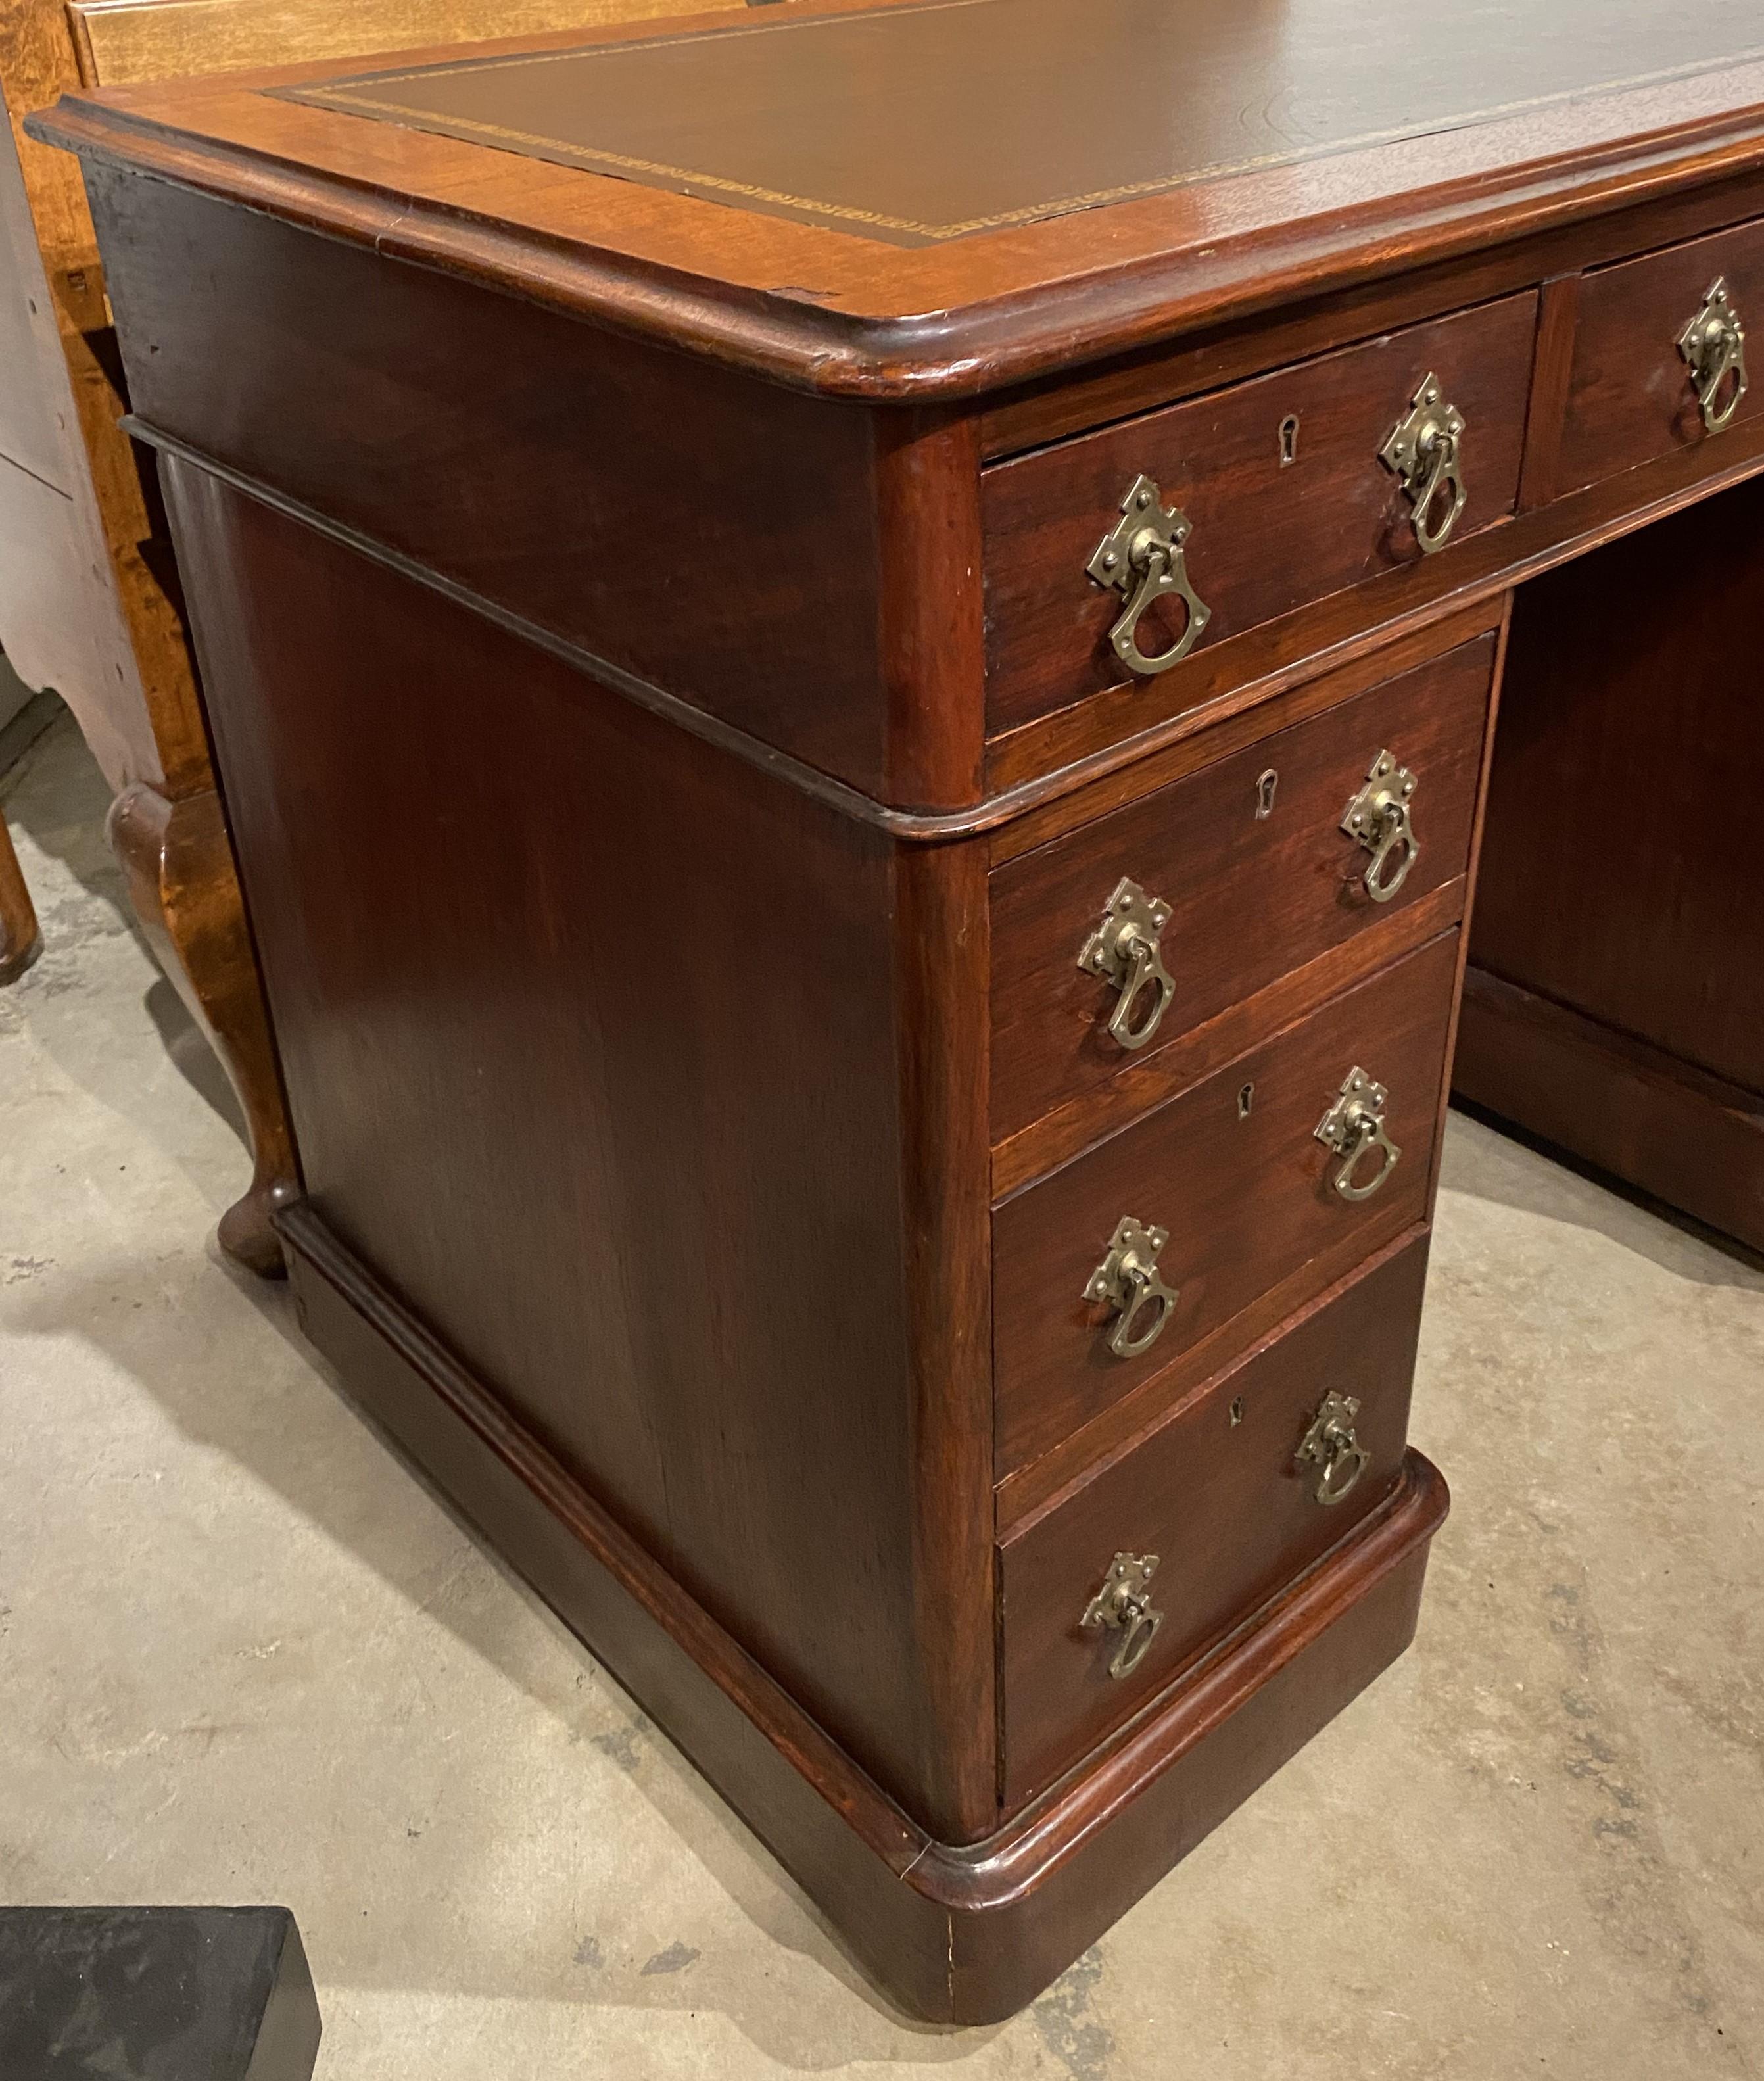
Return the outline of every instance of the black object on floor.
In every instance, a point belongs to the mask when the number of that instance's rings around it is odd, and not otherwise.
[[[321,2036],[321,2015],[295,1918],[285,1907],[0,1908],[0,2075],[10,2081],[310,2081]]]

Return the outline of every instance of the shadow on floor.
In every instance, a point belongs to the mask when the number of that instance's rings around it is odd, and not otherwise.
[[[774,1986],[754,1985],[750,2000],[720,2005],[753,2042],[790,2066],[822,2070],[857,2059],[939,2062],[970,2056],[995,2033],[929,2026],[903,2014],[877,1990],[817,1908],[681,1753],[611,1678],[581,1688],[583,1646],[368,1415],[299,1334],[287,1286],[254,1278],[222,1257],[210,1238],[208,1260],[298,1356],[298,1368],[254,1366],[251,1381],[181,1363],[177,1339],[133,1335],[140,1310],[164,1302],[163,1268],[158,1263],[126,1263],[100,1278],[15,1309],[16,1326],[28,1335],[77,1334],[97,1346],[164,1410],[187,1440],[225,1456],[338,1546],[356,1555],[411,1608],[423,1611],[624,1776],[745,1919],[778,1946],[808,1958],[863,2005],[870,2041],[836,2049],[806,2020],[780,2016]],[[435,1543],[413,1534],[413,1503],[401,1478],[414,1481],[524,1606],[556,1653],[537,1650],[532,1629],[513,1622],[499,1594],[449,1595],[438,1588]],[[493,1943],[456,1977],[430,1945],[397,1960],[391,1978],[399,1986],[559,1999],[553,1986],[523,1987],[521,1963],[497,1957]],[[704,1990],[663,1970],[622,1987],[615,2005],[666,2010],[706,2007]],[[596,2007],[610,1998],[590,1979],[572,1999]],[[457,1556],[447,1558],[447,1583],[459,1574]],[[594,1767],[589,1768],[583,1789],[591,1797]]]
[[[225,1122],[250,1155],[250,1140],[244,1115],[225,1070],[171,982],[159,972],[128,896],[126,881],[104,835],[111,792],[65,704],[53,694],[39,695],[0,736],[17,755],[0,776],[9,823],[36,854],[64,871],[60,877],[33,872],[33,892],[44,932],[45,955],[64,955],[96,938],[124,931],[136,944],[153,974],[144,1006],[169,1059],[199,1097]]]
[[[1674,1274],[1705,1285],[1764,1289],[1764,1256],[1566,1151],[1481,1108],[1453,1097],[1452,1112],[1477,1130],[1473,1143],[1462,1136],[1448,1143],[1441,1180],[1444,1189],[1531,1215],[1589,1229]],[[1544,1158],[1548,1169],[1514,1159],[1519,1150]]]

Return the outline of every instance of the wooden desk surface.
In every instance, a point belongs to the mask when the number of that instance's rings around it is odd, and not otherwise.
[[[962,238],[1209,181],[1539,111],[1564,99],[1688,78],[1731,64],[1764,25],[1745,0],[1670,21],[1648,0],[1606,10],[1596,39],[1575,11],[1546,14],[1515,0],[1472,8],[1417,8],[1384,0],[1283,0],[1174,10],[1157,0],[918,0],[879,11],[799,14],[611,44],[366,71],[342,83],[289,90],[296,99],[905,246]]]
[[[477,49],[67,99],[43,124],[44,134],[355,238],[828,392],[964,395],[1209,321],[1455,254],[1764,165],[1764,0],[1730,0],[1680,16],[1643,0],[1539,11],[1515,0],[1418,8],[1392,0],[1213,1],[1178,12],[1140,0],[813,0],[783,15],[721,15],[483,45]]]

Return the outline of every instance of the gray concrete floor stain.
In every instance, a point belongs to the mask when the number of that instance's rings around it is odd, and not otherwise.
[[[45,927],[46,952],[0,1007],[0,1898],[285,1901],[299,1915],[326,2012],[323,2081],[940,2073],[1068,2081],[1483,2081],[1764,2077],[1764,1271],[1467,1119],[1451,1122],[1413,1430],[1455,1487],[1415,1648],[1019,2018],[970,2033],[916,2026],[874,1994],[797,1889],[624,1694],[392,1453],[297,1339],[285,1294],[233,1272],[213,1250],[212,1223],[249,1175],[225,1080],[136,939],[101,832],[105,790],[69,725],[37,741],[0,791]]]

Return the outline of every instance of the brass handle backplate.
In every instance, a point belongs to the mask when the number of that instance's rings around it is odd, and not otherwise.
[[[1341,1502],[1354,1486],[1371,1460],[1371,1454],[1359,1443],[1352,1423],[1360,1407],[1358,1398],[1331,1391],[1320,1405],[1295,1456],[1300,1468],[1316,1466],[1320,1471],[1313,1494],[1317,1502],[1327,1507]]]
[[[1466,427],[1462,414],[1444,399],[1436,376],[1430,372],[1415,394],[1409,410],[1388,435],[1380,457],[1396,476],[1410,504],[1414,534],[1423,553],[1433,553],[1444,546],[1463,513],[1468,496],[1460,462],[1460,444]],[[1443,498],[1446,502],[1443,514],[1434,517]]]
[[[1718,277],[1707,292],[1703,303],[1678,336],[1677,347],[1688,366],[1705,428],[1711,434],[1720,432],[1731,423],[1748,388],[1744,354],[1745,334],[1724,278]]]
[[[1367,780],[1348,805],[1340,826],[1373,855],[1362,877],[1366,893],[1375,903],[1388,902],[1401,887],[1418,856],[1419,846],[1411,827],[1410,805],[1417,785],[1413,773],[1398,763],[1389,750],[1381,750],[1369,771]]]
[[[1174,983],[1162,963],[1159,935],[1171,915],[1170,905],[1150,895],[1132,880],[1123,877],[1111,894],[1100,923],[1079,952],[1077,966],[1115,985],[1119,994],[1107,1031],[1124,1049],[1135,1051],[1150,1040],[1174,995]]]
[[[1356,1065],[1345,1079],[1336,1098],[1315,1130],[1315,1137],[1342,1158],[1334,1180],[1334,1191],[1344,1199],[1355,1203],[1369,1199],[1384,1185],[1402,1153],[1386,1133],[1383,1117],[1388,1096],[1387,1089]],[[1363,1158],[1376,1154],[1378,1169],[1363,1183],[1354,1182]]]
[[[1163,1621],[1163,1614],[1150,1605],[1149,1582],[1159,1565],[1159,1556],[1116,1553],[1102,1587],[1086,1607],[1080,1623],[1084,1629],[1117,1630],[1122,1635],[1108,1664],[1111,1679],[1119,1680],[1131,1675],[1142,1661]]]
[[[1088,575],[1098,584],[1124,593],[1128,603],[1110,631],[1110,643],[1120,661],[1135,675],[1151,677],[1169,668],[1188,654],[1211,618],[1211,612],[1195,591],[1186,573],[1184,547],[1192,525],[1179,509],[1163,507],[1159,485],[1141,474],[1128,490],[1122,505],[1122,517],[1102,539],[1087,566]],[[1154,601],[1174,594],[1183,601],[1186,620],[1178,639],[1166,650],[1149,657],[1137,645],[1137,624],[1141,616]]]
[[[1164,1283],[1157,1272],[1157,1258],[1168,1240],[1168,1230],[1144,1225],[1129,1216],[1119,1221],[1105,1257],[1089,1278],[1083,1296],[1089,1303],[1109,1305],[1119,1311],[1107,1339],[1108,1349],[1119,1358],[1133,1359],[1148,1351],[1162,1333],[1180,1293]]]

